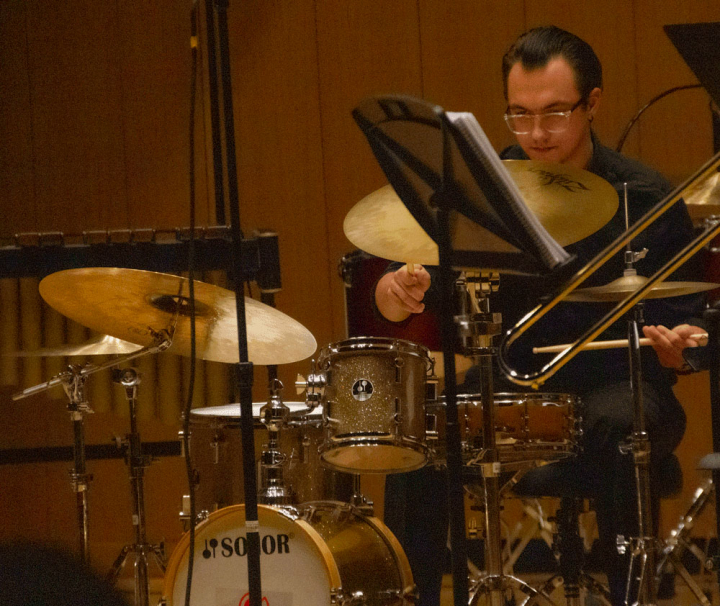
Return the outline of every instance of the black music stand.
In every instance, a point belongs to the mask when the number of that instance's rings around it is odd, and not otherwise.
[[[472,114],[445,112],[442,108],[412,97],[388,96],[366,99],[352,113],[367,139],[377,160],[402,201],[421,226],[439,246],[440,284],[443,310],[453,309],[454,270],[461,268],[478,268],[495,271],[539,275],[558,275],[573,259],[551,237],[525,205],[516,186]],[[446,384],[448,498],[455,606],[467,606],[469,599],[460,435],[457,415],[454,347],[456,340],[452,313],[441,315],[441,328]],[[482,363],[485,374],[483,396],[492,417],[492,367]],[[494,423],[490,423],[492,446],[487,450],[496,452],[494,445]]]
[[[663,29],[682,57],[698,79],[700,83],[708,92],[717,106],[720,107],[720,22],[666,25]]]
[[[666,25],[663,29],[687,64],[711,97],[717,107],[720,108],[720,22]],[[704,317],[708,323],[709,338],[707,350],[709,369],[712,435],[714,452],[720,454],[720,311],[716,309],[706,310]],[[720,467],[712,465],[712,475],[715,492],[716,512],[720,512]],[[720,538],[720,515],[716,515],[716,535]],[[716,567],[719,584],[720,582],[720,568]]]

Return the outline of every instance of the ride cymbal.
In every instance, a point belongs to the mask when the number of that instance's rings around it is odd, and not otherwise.
[[[156,333],[167,329],[172,335],[172,344],[168,351],[186,356],[190,355],[190,329],[189,280],[173,275],[147,271],[117,268],[82,268],[56,272],[40,282],[40,294],[47,303],[62,314],[93,330],[144,346],[152,344]],[[255,364],[281,364],[295,362],[310,357],[318,345],[311,333],[299,323],[278,310],[246,297],[245,304],[249,360]],[[199,359],[236,364],[239,359],[235,295],[232,291],[194,280],[196,339],[196,354]]]
[[[579,289],[574,291],[567,296],[565,300],[579,302],[614,302],[621,301],[634,292],[647,282],[648,278],[638,275],[622,277],[602,286]],[[675,282],[661,282],[656,284],[645,294],[644,299],[664,298],[691,294],[719,288],[720,284],[700,282],[679,281]]]
[[[524,202],[554,239],[563,247],[588,237],[605,225],[617,211],[619,202],[617,193],[610,183],[592,173],[566,165],[520,160],[505,160],[504,164],[521,192]],[[438,246],[423,229],[397,195],[390,184],[364,197],[348,213],[344,222],[344,234],[358,248],[376,256],[402,262],[412,262],[427,265],[439,265]]]

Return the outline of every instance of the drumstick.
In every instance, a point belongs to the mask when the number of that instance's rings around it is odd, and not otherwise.
[[[585,344],[582,348],[584,350],[596,350],[628,347],[630,342],[626,339],[617,339],[619,340],[596,341]],[[533,348],[533,353],[550,353],[561,352],[568,348],[572,344],[563,344],[559,345],[537,347]],[[699,346],[704,346],[707,344],[708,334],[692,334],[688,338],[698,341]],[[652,345],[651,339],[645,338],[639,338],[639,345],[643,346]]]
[[[411,276],[414,276],[415,272],[415,264],[410,262],[406,264],[406,269],[407,273]]]

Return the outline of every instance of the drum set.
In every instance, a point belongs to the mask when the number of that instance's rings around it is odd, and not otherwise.
[[[452,456],[446,397],[438,394],[434,360],[426,346],[399,337],[357,336],[321,347],[308,375],[296,383],[303,400],[283,402],[281,382],[272,379],[267,401],[253,404],[254,425],[264,440],[257,462],[260,541],[264,603],[383,606],[413,603],[417,596],[412,574],[402,547],[360,491],[360,475],[410,472],[426,465],[446,466]],[[16,400],[62,384],[68,397],[75,438],[73,486],[78,494],[78,519],[82,554],[88,556],[88,475],[85,468],[83,420],[90,408],[82,388],[90,375],[160,351],[191,355],[190,318],[196,322],[198,358],[229,363],[237,363],[237,325],[233,293],[217,286],[194,281],[194,306],[190,306],[188,279],[160,273],[116,268],[87,268],[54,273],[40,282],[40,293],[49,305],[76,322],[105,335],[84,346],[83,353],[119,356],[105,364],[71,368],[48,381],[15,395]],[[183,537],[168,561],[145,539],[143,469],[150,463],[143,455],[134,408],[139,382],[135,369],[114,370],[130,404],[129,467],[134,500],[135,543],[123,550],[109,576],[114,579],[130,555],[135,556],[136,604],[148,604],[147,557],[153,553],[165,571],[163,604],[182,605],[192,576],[191,603],[245,604],[248,599],[247,541],[239,427],[242,417],[238,403],[190,410],[190,452],[193,464],[191,488],[200,510],[194,517],[185,506],[180,519],[193,530]],[[575,454],[582,428],[577,397],[560,393],[493,393],[491,379],[479,394],[459,394],[456,399],[464,484],[486,509],[486,575],[476,580],[472,604],[486,591],[494,604],[509,580],[534,597],[538,593],[518,579],[503,574],[499,544],[500,474],[515,474]],[[403,248],[412,244],[416,262],[436,263],[437,249],[407,217],[390,225],[382,219],[389,208],[403,204],[385,188],[358,203],[346,220],[345,231],[355,245],[386,258],[406,258]],[[316,340],[301,324],[269,306],[246,298],[249,359],[256,364],[277,365],[305,360],[316,352]],[[489,311],[488,297],[497,287],[497,274],[467,272],[455,282],[462,310],[455,318],[462,353],[488,372],[497,351],[492,341],[500,332],[500,316]],[[611,217],[618,206],[602,181],[583,171],[575,171],[593,197],[593,212],[573,221],[572,237],[541,198],[528,194],[529,204],[563,245],[582,238],[599,228],[598,217]],[[629,276],[603,287],[576,290],[575,296],[584,301],[621,301],[638,286]],[[663,282],[647,296],[673,296],[718,288],[717,284]],[[527,178],[537,178],[537,170],[527,164],[513,167]],[[73,355],[71,350],[35,352],[39,355]]]

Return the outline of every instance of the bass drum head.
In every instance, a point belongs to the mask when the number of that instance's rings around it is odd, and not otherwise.
[[[263,597],[273,606],[331,606],[331,589],[340,587],[340,578],[337,566],[320,535],[308,524],[279,509],[259,504],[258,509]],[[247,549],[244,505],[235,505],[215,512],[196,527],[194,565],[190,606],[239,606],[247,601],[248,588],[247,565]],[[189,553],[189,533],[186,533],[174,551],[168,564],[163,593],[167,606],[183,606],[185,599]]]

